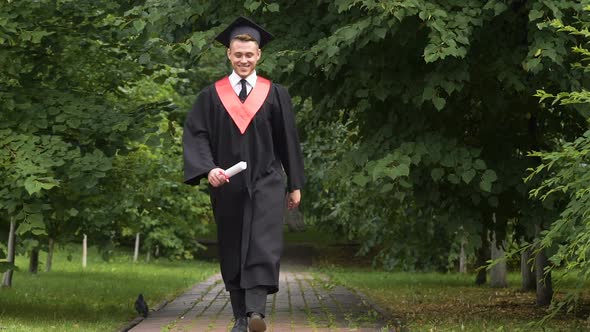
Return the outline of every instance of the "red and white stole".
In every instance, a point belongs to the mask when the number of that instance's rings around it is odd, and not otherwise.
[[[219,96],[224,107],[243,135],[250,123],[256,114],[261,108],[269,93],[271,85],[270,81],[260,76],[257,76],[256,84],[248,96],[244,103],[241,102],[230,83],[229,77],[225,77],[215,83],[215,88]]]

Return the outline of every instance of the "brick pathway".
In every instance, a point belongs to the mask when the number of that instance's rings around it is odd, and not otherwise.
[[[358,295],[340,286],[330,286],[325,277],[321,280],[315,279],[308,272],[282,271],[278,293],[268,297],[267,304],[267,331],[287,332],[360,331],[364,332],[385,331],[395,331],[385,327],[384,321],[375,309]],[[176,331],[181,332],[195,331],[202,332],[213,332],[230,331],[233,324],[231,306],[229,302],[229,294],[224,289],[220,275],[217,275],[195,286],[158,311],[151,313],[149,317],[129,331],[136,332]]]

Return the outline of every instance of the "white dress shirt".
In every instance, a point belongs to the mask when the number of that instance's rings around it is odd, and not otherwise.
[[[232,71],[232,72],[229,76],[229,80],[232,87],[236,94],[239,96],[240,92],[241,92],[242,86],[240,82],[242,78],[234,71]],[[254,87],[256,83],[257,78],[256,71],[254,71],[246,78],[246,82],[247,94],[249,94]]]

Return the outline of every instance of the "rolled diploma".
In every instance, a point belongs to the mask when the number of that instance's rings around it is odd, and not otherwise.
[[[229,178],[247,169],[247,164],[245,161],[241,161],[224,171],[225,175]]]

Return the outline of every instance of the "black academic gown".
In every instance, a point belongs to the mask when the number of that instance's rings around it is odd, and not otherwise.
[[[272,82],[267,98],[242,135],[222,103],[214,85],[205,88],[199,95],[185,122],[183,139],[184,147],[184,182],[195,186],[202,178],[206,178],[210,170],[217,167],[226,169],[241,161],[247,161],[247,169],[231,178],[229,183],[217,188],[210,187],[211,202],[218,230],[218,241],[222,276],[227,290],[247,289],[258,286],[267,286],[270,294],[278,291],[280,258],[283,245],[283,221],[285,186],[289,192],[302,187],[304,183],[303,162],[290,96],[285,88]],[[285,182],[283,168],[287,176]]]

